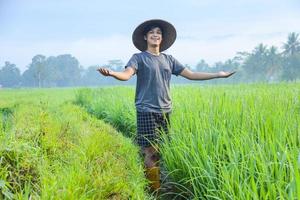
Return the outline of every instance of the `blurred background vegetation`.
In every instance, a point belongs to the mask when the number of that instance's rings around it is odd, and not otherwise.
[[[288,35],[287,40],[281,47],[271,46],[267,46],[263,44],[259,44],[250,52],[237,52],[234,57],[223,62],[217,62],[210,66],[204,59],[200,60],[196,66],[184,65],[192,70],[208,72],[227,71],[235,70],[239,73],[227,80],[210,80],[205,82],[205,84],[220,83],[245,83],[262,82],[271,83],[285,81],[293,82],[300,79],[300,39],[298,33],[293,32]],[[24,72],[20,71],[19,67],[14,64],[10,61],[6,61],[2,67],[0,64],[0,87],[5,88],[36,87],[62,87],[85,86],[120,85],[119,81],[101,76],[96,70],[98,66],[83,67],[75,57],[69,54],[48,57],[39,54],[34,56]],[[113,59],[102,65],[117,71],[124,70],[125,63],[120,59]],[[181,77],[173,77],[173,83],[184,83],[189,81]],[[136,79],[134,76],[131,80],[121,83],[128,85],[135,84]]]

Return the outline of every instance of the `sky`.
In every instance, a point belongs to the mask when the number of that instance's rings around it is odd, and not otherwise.
[[[131,0],[111,0],[107,1],[99,0],[47,0],[0,0],[0,68],[7,61],[16,64],[21,71],[25,70],[35,55],[41,54],[47,57],[65,54],[70,54],[78,59],[81,65],[86,68],[92,65],[104,66],[109,60],[121,59],[125,64],[133,54],[139,52],[132,43],[132,31],[141,23],[150,19],[161,19],[171,22],[177,29],[177,40],[165,53],[172,55],[183,64],[194,66],[202,59],[211,64],[233,58],[237,52],[246,51],[250,52],[260,43],[277,46],[279,51],[283,44],[287,39],[288,34],[292,32],[300,33],[300,0],[238,0],[232,1],[210,0],[186,0],[182,1],[176,0],[153,0],[149,1]]]

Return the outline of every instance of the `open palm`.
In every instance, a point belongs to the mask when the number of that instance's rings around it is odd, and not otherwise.
[[[228,72],[220,71],[218,74],[220,78],[225,78],[229,77],[235,73],[236,73],[236,71]]]

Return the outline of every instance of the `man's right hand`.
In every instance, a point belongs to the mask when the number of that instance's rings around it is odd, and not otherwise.
[[[100,71],[98,72],[105,76],[111,76],[117,79],[122,81],[126,81],[130,79],[135,72],[135,69],[131,67],[127,67],[124,71],[120,72],[114,71],[107,68],[105,68],[101,67],[96,70],[98,71]]]
[[[101,67],[96,70],[102,74],[102,75],[107,76],[111,76],[112,75],[112,71],[110,69],[106,68],[103,68]]]

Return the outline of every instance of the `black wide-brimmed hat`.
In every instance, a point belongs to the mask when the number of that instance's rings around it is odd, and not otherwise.
[[[162,37],[163,35],[162,41],[160,46],[160,50],[161,52],[167,49],[175,42],[176,38],[176,30],[174,26],[170,23],[166,21],[159,19],[154,19],[143,22],[134,30],[132,37],[133,43],[138,50],[143,51],[147,50],[147,42],[144,38],[144,36],[149,27],[157,26],[158,27],[162,29]]]

